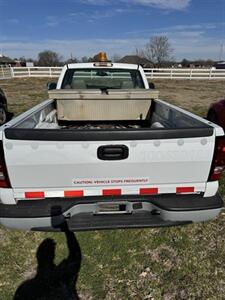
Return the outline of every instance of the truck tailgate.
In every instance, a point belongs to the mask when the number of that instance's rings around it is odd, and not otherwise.
[[[7,134],[3,136],[3,143],[5,151],[5,159],[11,184],[15,194],[15,198],[22,199],[27,197],[36,198],[62,196],[83,196],[132,194],[185,193],[203,192],[209,175],[213,155],[215,140],[215,133],[212,128],[196,134],[194,128],[192,136],[183,133],[179,129],[179,135],[163,132],[163,136],[159,136],[162,130],[158,130],[157,136],[143,138],[143,133],[137,131],[134,139],[115,139],[115,134],[104,132],[104,141],[96,133],[90,141],[84,132],[82,138],[71,137],[67,139],[65,134],[59,141],[55,138],[43,140],[38,139],[34,140],[30,138],[22,140]]]

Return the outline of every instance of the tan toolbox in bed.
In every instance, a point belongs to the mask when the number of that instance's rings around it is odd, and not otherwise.
[[[157,98],[158,98],[158,91],[152,90],[108,90],[104,93],[99,90],[67,90],[53,90],[49,91],[49,95],[50,99],[55,99],[57,104],[57,108],[58,120],[73,121],[79,121],[88,120],[92,121],[109,120],[128,120],[145,119],[151,105],[151,100]]]

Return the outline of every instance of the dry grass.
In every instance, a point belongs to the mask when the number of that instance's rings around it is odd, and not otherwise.
[[[9,106],[9,110],[13,111],[16,115],[30,108],[46,99],[47,99],[48,95],[47,90],[47,83],[54,80],[48,79],[38,78],[34,79],[26,78],[16,79],[5,80],[0,81],[0,86],[4,91],[8,99]]]
[[[188,110],[205,115],[210,104],[211,103],[220,99],[225,98],[225,81],[193,80],[155,80],[154,82],[157,88],[160,92],[160,98],[172,103],[176,104]]]
[[[205,223],[189,225],[184,227],[155,229],[133,230],[101,231],[81,233],[77,234],[83,255],[82,267],[78,284],[78,290],[83,299],[103,299],[118,300],[137,299],[174,300],[186,299],[201,300],[205,299],[216,300],[225,299],[225,237],[224,232],[225,212],[216,220]],[[43,239],[50,236],[57,241],[57,261],[61,260],[67,253],[65,241],[63,234],[23,232],[8,230],[1,227],[0,232],[1,251],[0,256],[0,300],[11,300],[15,290],[22,281],[34,273],[36,267],[35,252],[38,246]],[[176,81],[162,80],[155,82],[156,88],[160,90],[160,98],[168,100],[201,115],[205,114],[208,106],[212,101],[225,97],[225,82],[213,81]],[[1,81],[1,87],[5,90],[9,100],[10,109],[16,113],[23,111],[46,98],[46,79],[14,79],[16,80]],[[224,182],[222,182],[221,193],[225,196]]]

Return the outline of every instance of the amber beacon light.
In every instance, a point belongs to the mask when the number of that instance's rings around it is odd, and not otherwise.
[[[94,66],[99,67],[112,67],[113,65],[111,61],[109,60],[108,60],[106,52],[102,52],[98,53],[95,57],[96,59],[96,63],[95,61]]]
[[[98,55],[98,61],[101,62],[107,62],[108,61],[107,57],[106,52],[100,52]]]

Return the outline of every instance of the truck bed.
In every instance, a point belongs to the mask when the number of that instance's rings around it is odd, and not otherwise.
[[[207,131],[212,131],[215,126],[212,126],[212,123],[184,110],[158,99],[151,102],[145,119],[127,120],[108,120],[106,115],[105,120],[89,120],[67,121],[57,120],[56,100],[48,100],[38,105],[17,117],[7,124],[5,130],[6,134],[14,132],[22,133],[22,129],[26,129],[30,130],[31,128],[34,134],[34,129],[71,130],[116,130],[138,129],[153,130],[164,130],[180,129],[192,131],[201,129]],[[219,126],[216,130],[220,131]]]

